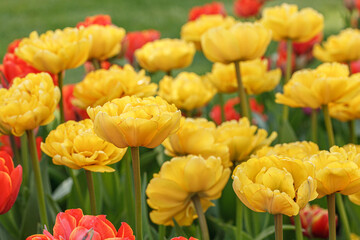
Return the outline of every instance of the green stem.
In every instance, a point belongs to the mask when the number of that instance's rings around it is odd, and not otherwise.
[[[333,147],[331,146],[335,145],[335,142],[333,129],[330,116],[329,114],[328,105],[323,105],[324,120],[325,122],[326,129],[328,136],[329,143],[329,147]]]
[[[287,51],[286,68],[284,85],[290,80],[292,71],[292,40],[288,39],[290,40],[287,40]],[[285,105],[283,107],[283,113],[282,117],[284,122],[288,120],[289,112],[289,107]]]
[[[329,220],[329,240],[336,240],[336,229],[335,204],[335,193],[332,194],[328,195],[327,196],[327,203]]]
[[[19,150],[16,145],[15,140],[15,136],[11,135],[8,137],[10,138],[10,142],[12,150],[14,154],[15,165],[21,164],[20,163],[20,157]]]
[[[311,116],[311,140],[315,143],[317,143],[318,139],[318,135],[317,133],[318,129],[317,124],[317,109],[312,109]]]
[[[246,93],[244,87],[242,83],[241,75],[241,71],[240,66],[241,68],[240,61],[235,61],[234,63],[235,65],[236,75],[238,87],[238,94],[240,99],[241,109],[241,113],[242,117],[247,117],[251,124],[251,113],[248,106],[248,102]]]
[[[357,120],[351,120],[348,122],[350,137],[350,143],[357,144],[356,128],[356,123],[355,121]]]
[[[351,232],[348,219],[347,216],[343,201],[342,196],[340,193],[335,193],[336,199],[336,203],[337,207],[340,217],[342,225],[343,225],[346,238],[347,239],[351,240]]]
[[[38,202],[40,215],[41,224],[44,225],[49,226],[48,223],[44,193],[44,189],[41,174],[39,162],[37,152],[35,137],[32,130],[27,130],[26,132],[29,145],[30,152],[33,169],[35,178],[37,193]]]
[[[132,226],[135,224],[134,217],[134,199],[133,184],[131,170],[131,156],[130,149],[128,149],[124,157],[125,165],[125,174],[126,182],[125,189],[128,194],[127,195],[125,198],[125,202],[127,207],[127,215],[130,226]]]
[[[29,160],[28,156],[29,152],[28,146],[27,137],[25,134],[20,137],[21,145],[21,163],[23,170],[23,185],[27,187],[30,185],[28,185],[29,177]]]
[[[93,60],[92,58],[92,64],[95,70],[101,69],[101,66],[99,61],[98,60],[94,58]]]
[[[237,198],[236,199],[236,240],[241,240],[242,238],[243,220],[243,205],[241,201]]]
[[[96,202],[94,186],[93,178],[92,173],[91,171],[85,170],[87,183],[88,187],[89,195],[90,199],[91,213],[92,215],[96,215]]]
[[[253,230],[251,226],[252,225],[251,222],[250,218],[253,212],[251,211],[246,207],[242,208],[244,209],[244,220],[246,232],[252,236],[254,236]]]
[[[226,121],[225,110],[225,106],[223,105],[225,105],[224,101],[224,97],[222,93],[218,93],[219,99],[220,108],[221,112],[221,121],[222,123]]]
[[[196,193],[192,198],[192,200],[194,204],[196,212],[197,213],[200,226],[202,238],[202,240],[209,240],[209,233],[207,224],[203,210],[201,204],[200,199]]]
[[[60,90],[60,99],[59,103],[60,111],[60,124],[65,122],[64,113],[63,95],[63,74],[64,76],[63,72],[59,72],[58,75],[58,86]]]
[[[81,206],[84,202],[83,196],[81,190],[80,185],[75,173],[75,170],[70,168],[67,168],[68,171],[71,178],[72,178],[76,193],[77,195],[78,201],[78,203],[79,201]]]
[[[283,240],[283,231],[282,227],[283,223],[283,218],[282,214],[276,214],[275,216],[274,214],[275,230],[275,240]]]
[[[298,215],[294,216],[295,223],[296,239],[297,240],[303,240],[302,227],[300,216],[299,213]]]
[[[166,226],[164,225],[159,225],[159,231],[158,229],[159,233],[159,240],[165,240],[166,238]]]
[[[136,236],[138,240],[142,240],[142,214],[141,193],[141,185],[140,166],[139,147],[131,147],[132,160],[133,174],[134,179],[135,197],[135,220],[136,232]]]

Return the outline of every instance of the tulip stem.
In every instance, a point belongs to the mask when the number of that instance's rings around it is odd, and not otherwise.
[[[39,162],[38,158],[36,145],[35,138],[34,134],[32,130],[26,130],[27,138],[29,146],[31,158],[35,179],[36,186],[37,190],[38,206],[39,204],[40,220],[42,225],[47,225],[45,226],[49,227],[46,209],[44,193],[44,189],[42,180]]]
[[[14,154],[14,158],[15,162],[16,165],[20,164],[20,157],[19,150],[16,145],[15,140],[15,136],[11,135],[8,137],[10,138],[10,142],[12,150]]]
[[[202,240],[209,240],[209,233],[207,224],[203,210],[201,204],[200,199],[196,193],[192,198],[193,204],[194,202],[195,209],[197,213],[200,226],[201,232]]]
[[[81,203],[79,204],[83,204],[84,200],[83,202],[83,197],[80,186],[79,182],[75,174],[75,170],[70,168],[67,168],[68,171],[70,176],[73,181],[73,182],[75,189],[75,190],[77,194],[78,200]]]
[[[243,205],[241,201],[237,198],[236,199],[236,240],[241,240],[242,238],[243,220]]]
[[[21,142],[21,163],[23,170],[23,185],[27,187],[29,187],[28,183],[29,169],[29,165],[28,150],[29,152],[28,146],[27,137],[26,135],[22,135],[20,138]]]
[[[337,207],[340,217],[342,225],[344,228],[345,236],[347,237],[344,239],[351,239],[351,232],[348,219],[347,216],[343,201],[342,196],[340,193],[337,193],[335,194],[336,198],[336,203]]]
[[[287,40],[287,44],[286,67],[285,77],[284,86],[290,80],[292,71],[292,51],[293,53],[292,44],[292,40],[290,39]],[[289,107],[285,105],[283,107],[283,120],[284,122],[288,120],[289,112]]]
[[[62,71],[58,73],[58,84],[60,91],[60,99],[59,103],[60,111],[60,124],[64,123],[65,122],[64,113],[63,95],[63,71]]]
[[[91,171],[85,170],[86,177],[88,188],[90,200],[91,212],[92,215],[96,215],[96,202],[94,186],[93,178],[92,173]]]
[[[166,226],[164,225],[159,225],[159,231],[158,229],[159,233],[159,240],[165,240],[166,238]]]
[[[133,175],[134,179],[135,197],[135,219],[136,233],[136,237],[138,240],[142,240],[142,214],[141,193],[141,185],[140,166],[139,147],[131,147],[132,161]]]
[[[248,118],[250,123],[251,123],[251,113],[249,109],[249,106],[247,96],[244,87],[242,83],[241,74],[241,68],[240,61],[235,61],[234,63],[235,65],[236,75],[238,87],[238,94],[240,99],[241,109],[241,113],[242,117],[246,117]]]
[[[335,203],[335,193],[328,195],[327,196],[328,213],[329,219],[329,240],[335,240],[336,238],[336,228]]]
[[[349,138],[350,142],[350,143],[357,144],[356,128],[356,124],[355,120],[350,120],[348,123],[349,128],[350,140]]]
[[[315,143],[317,143],[318,139],[318,133],[317,135],[318,130],[317,123],[317,109],[312,109],[311,116],[311,140]]]
[[[328,105],[323,105],[322,108],[323,108],[324,118],[325,123],[328,136],[329,144],[330,148],[331,147],[336,144],[335,143],[335,142],[333,129],[330,116],[329,114]]]
[[[221,123],[225,122],[226,120],[225,113],[224,98],[223,94],[221,93],[219,93],[218,96],[219,96],[219,100],[221,113]]]
[[[300,216],[300,214],[299,214],[295,216],[294,217],[295,223],[296,239],[297,240],[303,240],[302,227]]]
[[[276,214],[275,216],[274,214],[275,230],[275,240],[283,240],[283,218],[282,214]]]

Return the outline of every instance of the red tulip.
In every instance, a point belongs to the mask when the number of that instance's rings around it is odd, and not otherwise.
[[[188,239],[184,237],[180,236],[181,237],[177,237],[170,239],[173,240],[198,240],[198,239],[191,237]]]
[[[12,158],[14,155],[13,151],[11,147],[10,138],[8,135],[4,135],[0,136],[0,151],[4,151],[8,153]]]
[[[0,151],[0,184],[1,188],[0,201],[0,215],[4,214],[10,210],[14,203],[18,195],[22,180],[22,168],[20,164],[14,169],[13,161],[11,157],[8,153],[4,151]]]
[[[223,3],[219,2],[213,2],[213,3],[202,5],[204,6],[196,6],[191,9],[189,13],[189,21],[192,21],[196,19],[202,15],[209,15],[220,14],[224,16],[228,15],[227,14]]]
[[[234,3],[234,14],[241,18],[246,18],[258,15],[259,12],[261,7],[262,7],[264,1],[258,0],[236,0]]]
[[[229,99],[225,104],[224,108],[225,114],[225,119],[226,121],[235,120],[239,120],[241,116],[238,112],[238,108],[237,106],[240,102],[239,98],[237,97],[235,98]],[[262,117],[266,121],[267,117],[264,113],[263,115],[264,110],[264,106],[260,104],[258,104],[256,100],[254,98],[250,98],[249,101],[250,107],[252,111],[262,116]],[[219,105],[215,105],[212,109],[210,113],[210,116],[217,125],[221,124],[221,109]],[[254,118],[253,121],[255,121]]]
[[[123,41],[123,46],[125,50],[125,57],[132,65],[134,58],[134,51],[140,48],[147,43],[155,40],[160,39],[160,32],[152,29],[149,30],[148,30],[132,32],[127,33]]]
[[[354,74],[360,72],[360,60],[352,62],[350,64],[350,70],[352,74]]]
[[[314,37],[306,42],[299,43],[295,42],[293,44],[293,48],[294,52],[296,55],[300,55],[309,53],[312,54],[312,50],[315,44],[321,42],[323,37],[322,33],[320,33]]]
[[[94,24],[106,26],[107,25],[111,25],[112,23],[111,17],[108,15],[96,15],[94,16],[86,17],[84,22],[79,22],[76,26],[78,29],[81,26],[87,27]]]
[[[72,100],[74,97],[73,93],[75,85],[76,84],[71,84],[63,86],[63,93],[64,109],[65,119],[66,121],[73,120],[77,121],[89,118],[87,114],[86,110],[78,108],[72,104]]]
[[[14,55],[15,51],[15,50],[19,45],[21,41],[21,39],[17,39],[15,40],[8,45],[8,49],[7,52],[9,53],[13,53]]]
[[[329,232],[328,217],[328,212],[327,210],[322,208],[317,205],[313,205],[311,206],[307,205],[304,209],[300,210],[300,217],[303,230],[303,235],[310,238],[320,238],[327,239],[328,237]],[[337,215],[336,217],[336,225],[337,223]]]
[[[105,215],[91,216],[93,215],[83,215],[82,209],[72,209],[61,212],[57,215],[55,224],[53,230],[53,235],[45,229],[43,235],[33,235],[27,238],[27,240],[77,240],[81,239],[90,240],[90,236],[92,235],[92,240],[136,240],[132,230],[129,225],[124,222],[122,224],[117,232],[115,228],[111,222],[107,220]]]

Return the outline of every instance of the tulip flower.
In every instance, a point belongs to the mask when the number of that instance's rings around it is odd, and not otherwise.
[[[14,157],[14,153],[12,149],[10,140],[10,136],[6,135],[1,135],[0,138],[0,151],[4,151],[8,153],[12,158]]]
[[[304,208],[309,201],[314,200],[317,196],[316,190],[315,171],[314,165],[309,162],[275,155],[256,158],[252,158],[238,166],[233,173],[233,189],[240,200],[250,209],[257,212],[268,212],[271,214],[283,214],[289,216],[293,216],[298,214],[300,209]]]
[[[113,239],[120,240],[136,240],[132,230],[128,224],[124,222],[122,222],[121,226],[117,232],[115,228],[111,222],[107,220],[105,215],[99,215],[95,216],[89,215],[83,215],[82,209],[70,209],[63,212],[57,214],[55,223],[52,234],[46,230],[43,231],[43,234],[38,234],[30,236],[25,240],[52,240],[59,239],[70,240],[89,239],[90,231],[92,234],[92,239],[101,240]]]
[[[324,62],[345,62],[345,63],[358,60],[360,59],[360,54],[358,50],[360,47],[359,38],[360,40],[360,30],[356,29],[350,29],[350,28],[341,31],[338,35],[333,35],[328,38],[322,45],[318,44],[315,45],[313,51],[314,57]]]
[[[277,86],[280,81],[281,77],[281,71],[278,67],[278,69],[268,71],[268,60],[255,59],[250,61],[244,61],[240,63],[240,69],[242,81],[243,85],[247,94],[260,94],[264,92],[271,91]],[[236,91],[238,87],[235,68],[234,64],[229,64],[215,63],[212,68],[212,72],[206,76],[212,82],[219,92],[226,93],[230,93]]]
[[[180,225],[191,225],[194,219],[198,217],[200,222],[202,233],[202,239],[208,239],[207,228],[203,213],[214,204],[210,201],[221,197],[221,193],[227,182],[230,174],[230,169],[222,167],[221,159],[212,156],[208,158],[204,158],[200,156],[189,155],[182,157],[176,157],[163,164],[158,174],[154,174],[154,178],[148,184],[146,191],[148,205],[154,210],[150,213],[150,217],[153,222],[157,224],[168,225],[174,225],[173,218]]]
[[[87,114],[86,110],[80,108],[76,106],[74,106],[72,102],[75,101],[75,97],[73,94],[75,86],[75,84],[68,84],[70,85],[65,85],[63,88],[64,106],[65,120],[67,121],[71,120],[78,121],[89,118]]]
[[[301,141],[303,142],[298,141],[298,142],[287,143],[281,144],[277,144],[274,146],[266,146],[258,150],[254,155],[254,156],[259,157],[275,155],[292,158],[297,159],[304,161],[308,161],[310,157],[319,152],[319,148],[317,144],[309,141]]]
[[[18,195],[22,180],[22,168],[19,164],[15,169],[14,166],[13,161],[11,157],[8,153],[4,151],[0,151],[0,184],[1,188],[0,203],[0,215],[7,213],[12,207]]]
[[[159,145],[170,135],[174,133],[178,130],[180,122],[181,114],[174,105],[170,105],[160,97],[152,97],[142,98],[125,96],[119,99],[115,99],[110,102],[105,103],[102,107],[98,106],[94,108],[88,108],[87,112],[94,123],[95,133],[103,139],[112,143],[116,146],[121,148],[130,146],[131,148],[134,178],[135,198],[135,206],[136,232],[139,240],[142,240],[141,205],[141,186],[140,167],[139,146],[154,148]]]
[[[264,0],[238,0],[234,1],[234,7],[233,5],[235,15],[241,18],[246,18],[255,16],[259,14],[260,9],[264,3]]]
[[[143,70],[136,72],[131,65],[128,64],[121,68],[115,65],[108,70],[101,69],[88,73],[83,80],[75,85],[73,94],[75,98],[72,102],[74,105],[82,109],[86,109],[88,106],[93,107],[100,106],[116,98],[120,98],[126,96],[131,96],[146,97],[155,95],[157,87],[156,83],[150,83],[151,79],[145,75],[145,71]]]
[[[162,143],[165,148],[165,154],[174,157],[176,156],[197,155],[207,158],[211,156],[215,156],[220,158],[224,167],[228,167],[233,166],[229,159],[229,152],[228,148],[225,144],[218,141],[216,133],[216,127],[214,123],[207,120],[203,118],[198,118],[194,119],[190,118],[182,118],[181,121],[179,130],[175,134],[169,135],[169,137]]]
[[[276,102],[292,107],[309,107],[313,109],[316,109],[331,103],[342,103],[352,98],[359,93],[359,84],[360,78],[356,75],[350,78],[349,77],[349,71],[347,66],[339,63],[326,63],[319,66],[314,70],[301,70],[296,72],[288,83],[284,87],[284,94],[276,93]]]
[[[230,161],[238,163],[247,160],[250,156],[252,154],[264,146],[268,146],[277,136],[277,132],[272,132],[269,138],[267,131],[263,129],[258,129],[255,125],[250,125],[249,121],[245,116],[238,121],[233,120],[231,121],[222,123],[217,129],[216,136],[217,141],[227,145],[229,149]]]
[[[219,14],[215,15],[203,15],[193,21],[190,21],[183,25],[181,29],[181,39],[186,40],[184,41],[192,42],[194,43],[197,50],[201,50],[201,36],[207,31],[212,28],[220,26],[225,26],[223,27],[228,28],[235,24],[235,20],[234,18],[229,16],[225,17]]]
[[[280,6],[270,7],[264,9],[261,21],[267,28],[271,29],[273,39],[277,41],[284,40],[290,40],[296,42],[305,42],[309,40],[318,34],[323,30],[324,26],[324,20],[323,15],[311,8],[305,8],[299,11],[297,5],[292,5],[284,3]]]
[[[143,47],[135,51],[135,56],[137,60],[141,67],[151,72],[159,71],[163,71],[167,73],[173,69],[184,68],[188,66],[192,63],[195,52],[195,47],[193,43],[189,43],[183,40],[177,39],[161,39],[155,41],[146,43]]]
[[[92,42],[88,58],[90,60],[95,59],[101,61],[105,60],[112,57],[116,55],[120,52],[121,48],[121,42],[125,35],[125,29],[117,27],[113,25],[108,25],[104,26],[95,24],[89,26],[84,29],[84,35],[87,37],[92,39]]]
[[[140,48],[147,43],[150,42],[160,39],[160,32],[156,30],[150,29],[148,30],[138,31],[132,32],[128,32],[123,40],[122,44],[125,52],[125,57],[132,65],[134,62],[134,54],[136,50]]]
[[[182,109],[189,111],[196,109],[194,108],[204,107],[213,97],[216,93],[216,90],[212,84],[205,78],[201,77],[194,73],[186,72],[182,72],[174,78],[170,76],[166,76],[160,81],[158,95],[164,99],[168,102],[174,104],[177,108]]]
[[[16,136],[20,136],[27,130],[31,130],[36,128],[39,126],[49,124],[54,118],[54,112],[60,97],[59,88],[54,86],[52,79],[49,74],[45,73],[34,74],[32,73],[23,78],[15,78],[12,86],[8,89],[0,89],[0,132],[3,134],[12,134]],[[23,106],[20,109],[19,106]]]
[[[213,3],[209,3],[202,6],[198,6],[194,7],[190,10],[188,19],[191,21],[195,20],[201,16],[204,15],[214,15],[219,14],[225,17],[227,14],[223,3],[219,2],[211,2]]]
[[[19,45],[22,39],[15,39],[15,40],[11,42],[8,46],[7,52],[10,53],[14,54],[15,52],[15,50]]]
[[[107,26],[112,24],[112,21],[110,16],[108,15],[96,15],[94,16],[86,17],[84,22],[80,22],[75,26],[78,28],[82,27],[80,26],[87,27],[91,25],[96,25]]]
[[[170,239],[173,240],[198,240],[198,239],[191,237],[188,239],[184,237],[180,236],[181,237],[177,237]]]
[[[59,125],[56,129],[51,131],[47,137],[44,143],[41,144],[42,151],[53,159],[53,163],[57,165],[64,165],[73,169],[78,169],[82,168],[89,171],[100,172],[111,172],[116,170],[108,166],[121,160],[127,149],[123,149],[117,148],[112,144],[103,140],[95,134],[92,121],[90,119],[86,119],[79,122],[71,121]]]

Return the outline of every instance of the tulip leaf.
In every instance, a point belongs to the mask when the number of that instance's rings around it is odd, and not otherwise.
[[[141,195],[142,203],[142,218],[143,228],[145,239],[148,239],[153,240],[153,236],[151,231],[151,227],[149,221],[148,207],[145,200],[146,198],[147,179],[147,175],[145,172],[142,179]]]
[[[9,240],[14,240],[16,239],[12,237],[5,229],[2,225],[1,223],[0,226],[0,239]]]
[[[219,229],[224,232],[225,236],[221,239],[235,239],[236,229],[236,227],[230,224],[226,223],[225,223],[220,219],[222,218],[217,218],[213,216],[207,216],[207,218],[209,221],[209,223],[212,223],[216,225],[217,227],[217,229]],[[245,240],[251,240],[253,239],[250,235],[243,231],[242,232],[242,239]]]
[[[280,126],[279,133],[279,139],[280,143],[284,143],[293,142],[297,141],[297,138],[294,130],[289,122],[290,121],[283,121],[282,125]]]
[[[261,240],[266,238],[275,233],[275,227],[273,226],[271,226],[267,228],[260,233],[254,240]],[[295,226],[291,225],[283,225],[283,229],[284,231],[287,230],[295,230]]]
[[[53,200],[55,201],[59,201],[64,198],[69,194],[71,193],[71,191],[73,184],[73,180],[71,178],[67,178],[56,188],[52,195]]]
[[[182,236],[187,238],[189,237],[187,233],[185,233],[185,232],[182,228],[173,217],[174,226],[175,230],[177,236]]]

